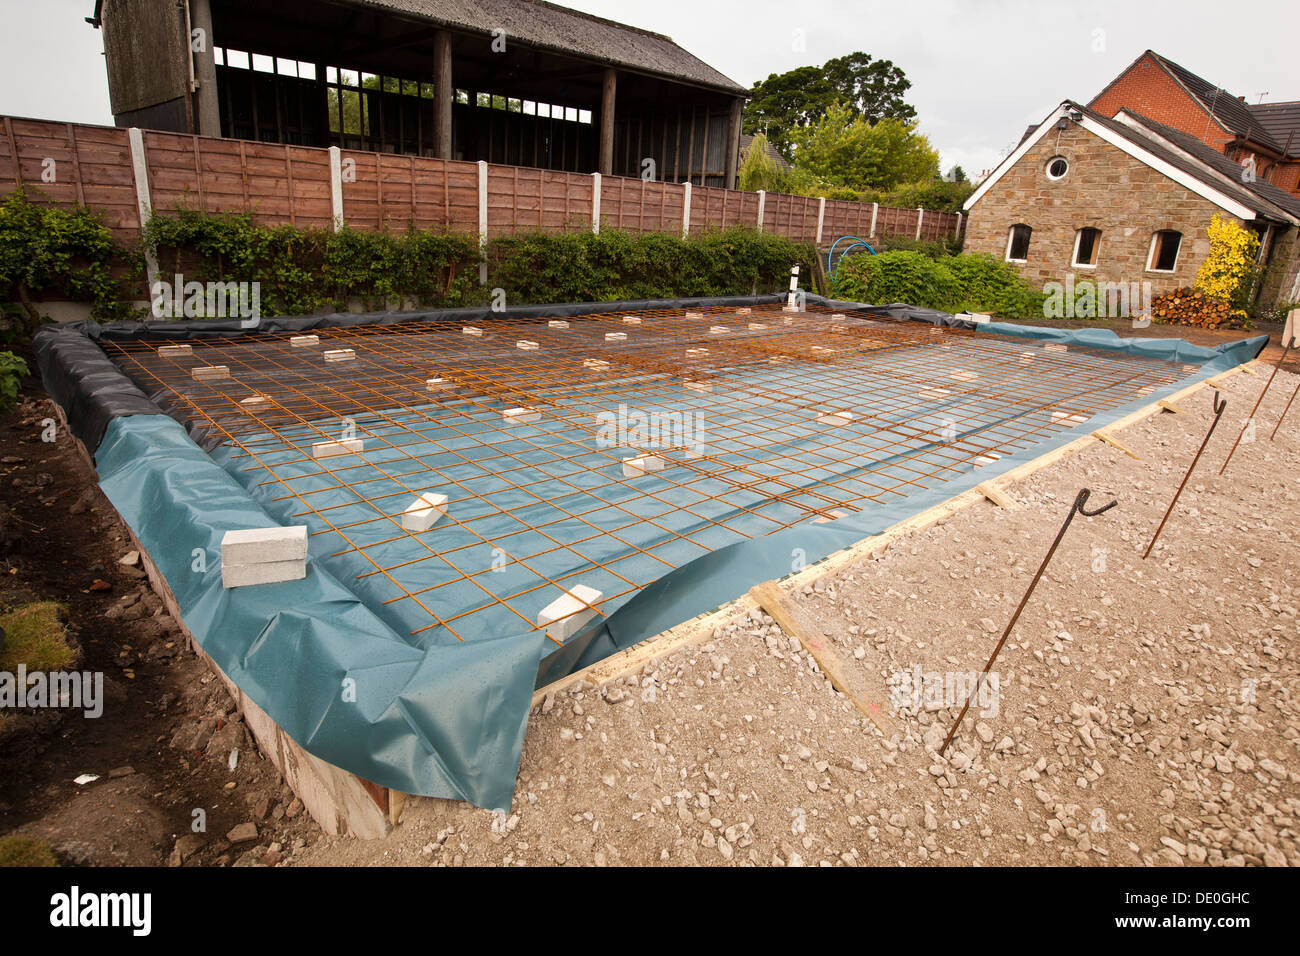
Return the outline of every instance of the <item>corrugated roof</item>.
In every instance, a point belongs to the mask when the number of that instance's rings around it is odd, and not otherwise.
[[[1201,103],[1203,107],[1232,132],[1256,143],[1280,152],[1282,147],[1255,116],[1250,106],[1237,97],[1154,51],[1147,51],[1170,72],[1179,83]]]
[[[488,35],[495,29],[504,30],[508,41],[512,39],[524,44],[657,75],[679,81],[713,88],[740,95],[748,91],[675,43],[669,37],[538,0],[340,0],[351,5],[384,10],[453,28]]]
[[[1285,150],[1290,140],[1290,147],[1286,154],[1290,157],[1300,157],[1300,100],[1287,102],[1267,103],[1252,106],[1251,111],[1257,120]]]

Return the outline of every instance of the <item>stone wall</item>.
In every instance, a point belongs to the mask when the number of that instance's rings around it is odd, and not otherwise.
[[[1218,207],[1072,122],[1065,131],[1049,130],[969,211],[964,251],[988,253],[1002,261],[1006,256],[1010,227],[1021,222],[1033,228],[1027,260],[1017,267],[1036,288],[1052,281],[1062,282],[1072,272],[1076,282],[1150,283],[1152,295],[1191,285],[1210,247],[1206,229]],[[1154,231],[1175,229],[1183,236],[1174,272],[1152,272],[1146,268]],[[1072,266],[1077,231],[1085,227],[1102,230],[1095,268]],[[1059,180],[1050,179],[1045,168],[1058,155],[1069,161],[1069,172]]]

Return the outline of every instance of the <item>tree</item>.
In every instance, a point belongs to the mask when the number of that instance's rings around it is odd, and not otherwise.
[[[823,119],[794,132],[793,143],[797,166],[827,181],[859,190],[871,189],[890,190],[904,184],[932,180],[938,177],[938,154],[926,137],[916,132],[916,124],[891,117],[882,118],[873,124],[864,117],[854,118],[847,104],[830,107]]]
[[[766,80],[755,83],[744,112],[744,132],[751,134],[764,133],[775,149],[788,159],[793,157],[793,133],[824,118],[831,106],[844,105],[853,118],[863,117],[872,123],[884,118],[915,119],[915,110],[902,99],[910,84],[902,70],[887,60],[876,60],[861,51],[833,59],[820,66],[805,66],[780,74],[770,74]]]
[[[837,102],[839,96],[818,67],[806,66],[778,75],[773,73],[764,81],[754,84],[752,95],[744,110],[744,132],[750,134],[764,134],[775,149],[789,160],[791,156],[791,135],[793,131],[823,117],[827,109]]]
[[[912,86],[903,71],[888,60],[876,60],[861,51],[829,60],[822,68],[827,81],[837,93],[841,101],[847,103],[854,117],[862,117],[873,123],[888,117],[909,121],[916,117],[916,110],[904,101],[903,94]]]
[[[782,177],[782,170],[767,152],[768,140],[762,133],[758,133],[754,137],[745,154],[738,173],[738,189],[749,191],[765,190],[776,191]]]
[[[967,176],[960,165],[954,165],[944,177],[946,181],[953,183],[967,183]]]

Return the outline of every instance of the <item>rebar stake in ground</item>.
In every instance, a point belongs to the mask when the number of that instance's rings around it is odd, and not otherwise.
[[[1290,341],[1286,344],[1282,356],[1275,365],[1260,394],[1250,415],[1243,423],[1242,428],[1228,455],[1218,473],[1221,477],[1231,460],[1247,429],[1250,425],[1278,371],[1285,362],[1290,350],[1297,342],[1297,338],[1293,335]]]
[[[984,680],[1042,576],[1076,514],[1081,514],[1088,517],[1097,516],[1109,510],[1117,505],[1117,499],[1093,511],[1088,511],[1084,506],[1090,494],[1089,489],[1085,488],[1080,490],[1063,524],[1016,610],[999,640],[938,753],[940,757],[944,755],[968,709],[972,700],[976,698]]]
[[[1149,556],[1189,479],[1191,474],[1208,443],[1226,407],[1226,399],[1221,400],[1216,390],[1212,403],[1214,418],[1201,445],[1193,459],[1169,506],[1143,556],[1144,560]]]

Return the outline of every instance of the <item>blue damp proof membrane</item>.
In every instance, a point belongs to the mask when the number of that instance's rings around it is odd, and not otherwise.
[[[920,491],[938,488],[1086,424],[1095,415],[1172,384],[1197,367],[1091,349],[980,335],[890,347],[873,360],[859,353],[852,383],[832,363],[748,364],[711,371],[708,393],[685,389],[680,381],[648,376],[554,391],[536,423],[507,422],[505,402],[462,401],[406,406],[352,419],[346,434],[336,418],[241,435],[240,444],[217,447],[213,455],[278,522],[310,526],[312,555],[414,646],[479,639],[533,628],[542,609],[578,583],[603,592],[602,613],[612,615],[649,583],[714,551],[807,521],[827,521],[897,505]],[[430,531],[406,533],[401,514],[422,493],[446,494],[448,513]],[[637,411],[659,427],[635,447],[609,445],[609,425],[635,428]],[[312,445],[354,435],[365,443],[360,453],[314,459]],[[646,454],[664,459],[663,470],[625,478],[622,460]]]

